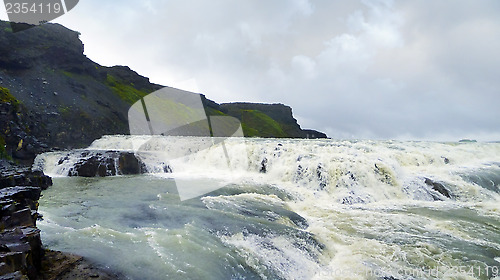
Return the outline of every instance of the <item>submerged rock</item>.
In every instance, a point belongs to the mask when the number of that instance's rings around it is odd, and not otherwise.
[[[317,168],[316,170],[316,174],[319,185],[320,190],[323,190],[328,184],[328,174],[327,172],[321,163],[320,163]]]
[[[267,165],[268,161],[267,158],[264,158],[261,162],[261,167],[259,171],[261,173],[266,173],[267,171]]]
[[[102,268],[88,261],[80,256],[56,251],[45,251],[42,261],[42,269],[39,278],[44,280],[67,279],[75,280],[100,279],[106,280],[117,279],[126,279],[124,277]]]
[[[425,178],[425,184],[426,184],[432,187],[432,189],[436,191],[442,195],[448,198],[452,198],[449,191],[446,188],[442,183],[436,182],[428,178]],[[435,199],[437,198],[435,197],[434,197]]]

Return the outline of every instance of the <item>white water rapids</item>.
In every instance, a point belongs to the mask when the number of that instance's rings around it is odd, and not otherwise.
[[[178,137],[108,136],[96,141],[87,149],[90,153],[106,151],[134,151],[144,164],[149,174],[86,179],[66,177],[73,165],[82,158],[77,151],[42,154],[34,165],[54,177],[55,185],[45,193],[40,208],[46,219],[40,223],[47,244],[56,249],[75,252],[104,264],[132,279],[140,279],[146,275],[148,279],[494,279],[499,276],[500,255],[500,143],[445,143],[423,142],[262,139],[229,138],[224,142],[228,157],[220,144],[210,146],[210,138]],[[184,201],[179,200],[180,186],[198,189],[208,186],[207,194]]]

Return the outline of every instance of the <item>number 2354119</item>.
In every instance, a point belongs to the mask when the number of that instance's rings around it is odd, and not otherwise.
[[[5,5],[7,14],[49,14],[51,13],[58,14],[62,12],[62,8],[60,3],[6,3]]]

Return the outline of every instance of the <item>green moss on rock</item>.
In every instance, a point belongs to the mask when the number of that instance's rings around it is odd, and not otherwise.
[[[15,98],[10,92],[9,89],[1,87],[0,88],[0,102],[3,103],[11,103],[11,104],[16,106],[20,104],[20,101]]]

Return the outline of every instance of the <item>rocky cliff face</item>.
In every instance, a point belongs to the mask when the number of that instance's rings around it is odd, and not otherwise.
[[[52,184],[51,179],[40,172],[33,172],[28,169],[21,169],[17,167],[12,167],[9,163],[0,160],[0,274],[2,279],[27,279],[22,276],[37,280],[37,276],[42,267],[42,261],[43,253],[40,232],[36,227],[36,222],[39,217],[38,211],[38,201],[40,197],[42,189],[45,189]]]
[[[79,33],[57,24],[47,24],[21,32],[13,33],[9,23],[0,21],[0,85],[2,92],[8,92],[8,98],[1,99],[0,116],[3,126],[0,132],[0,144],[6,145],[8,156],[19,159],[26,159],[43,150],[62,148],[67,149],[87,146],[94,140],[104,135],[115,134],[129,134],[127,115],[129,106],[144,96],[163,87],[152,83],[126,66],[104,67],[88,59],[83,53],[84,47],[79,38]],[[208,115],[228,115],[235,116],[241,120],[246,136],[275,137],[297,137],[306,138],[307,134],[302,130],[293,117],[289,107],[276,104],[271,105],[242,103],[220,105],[202,96]]]
[[[43,129],[37,125],[38,121],[29,113],[28,109],[15,98],[6,88],[0,87],[0,158],[15,159],[21,162],[29,163],[36,155],[49,147],[44,144],[33,135],[43,135]]]
[[[124,134],[128,132],[127,112],[130,105],[141,97],[162,87],[149,83],[148,79],[139,75],[126,67],[104,67],[95,63],[83,55],[83,43],[78,39],[79,34],[57,24],[48,24],[17,33],[12,33],[8,23],[0,21],[0,87],[6,89],[24,109],[21,109],[29,125],[38,129],[27,133],[51,148],[71,148],[88,146],[93,140],[107,134]],[[13,154],[14,159],[18,156]]]

